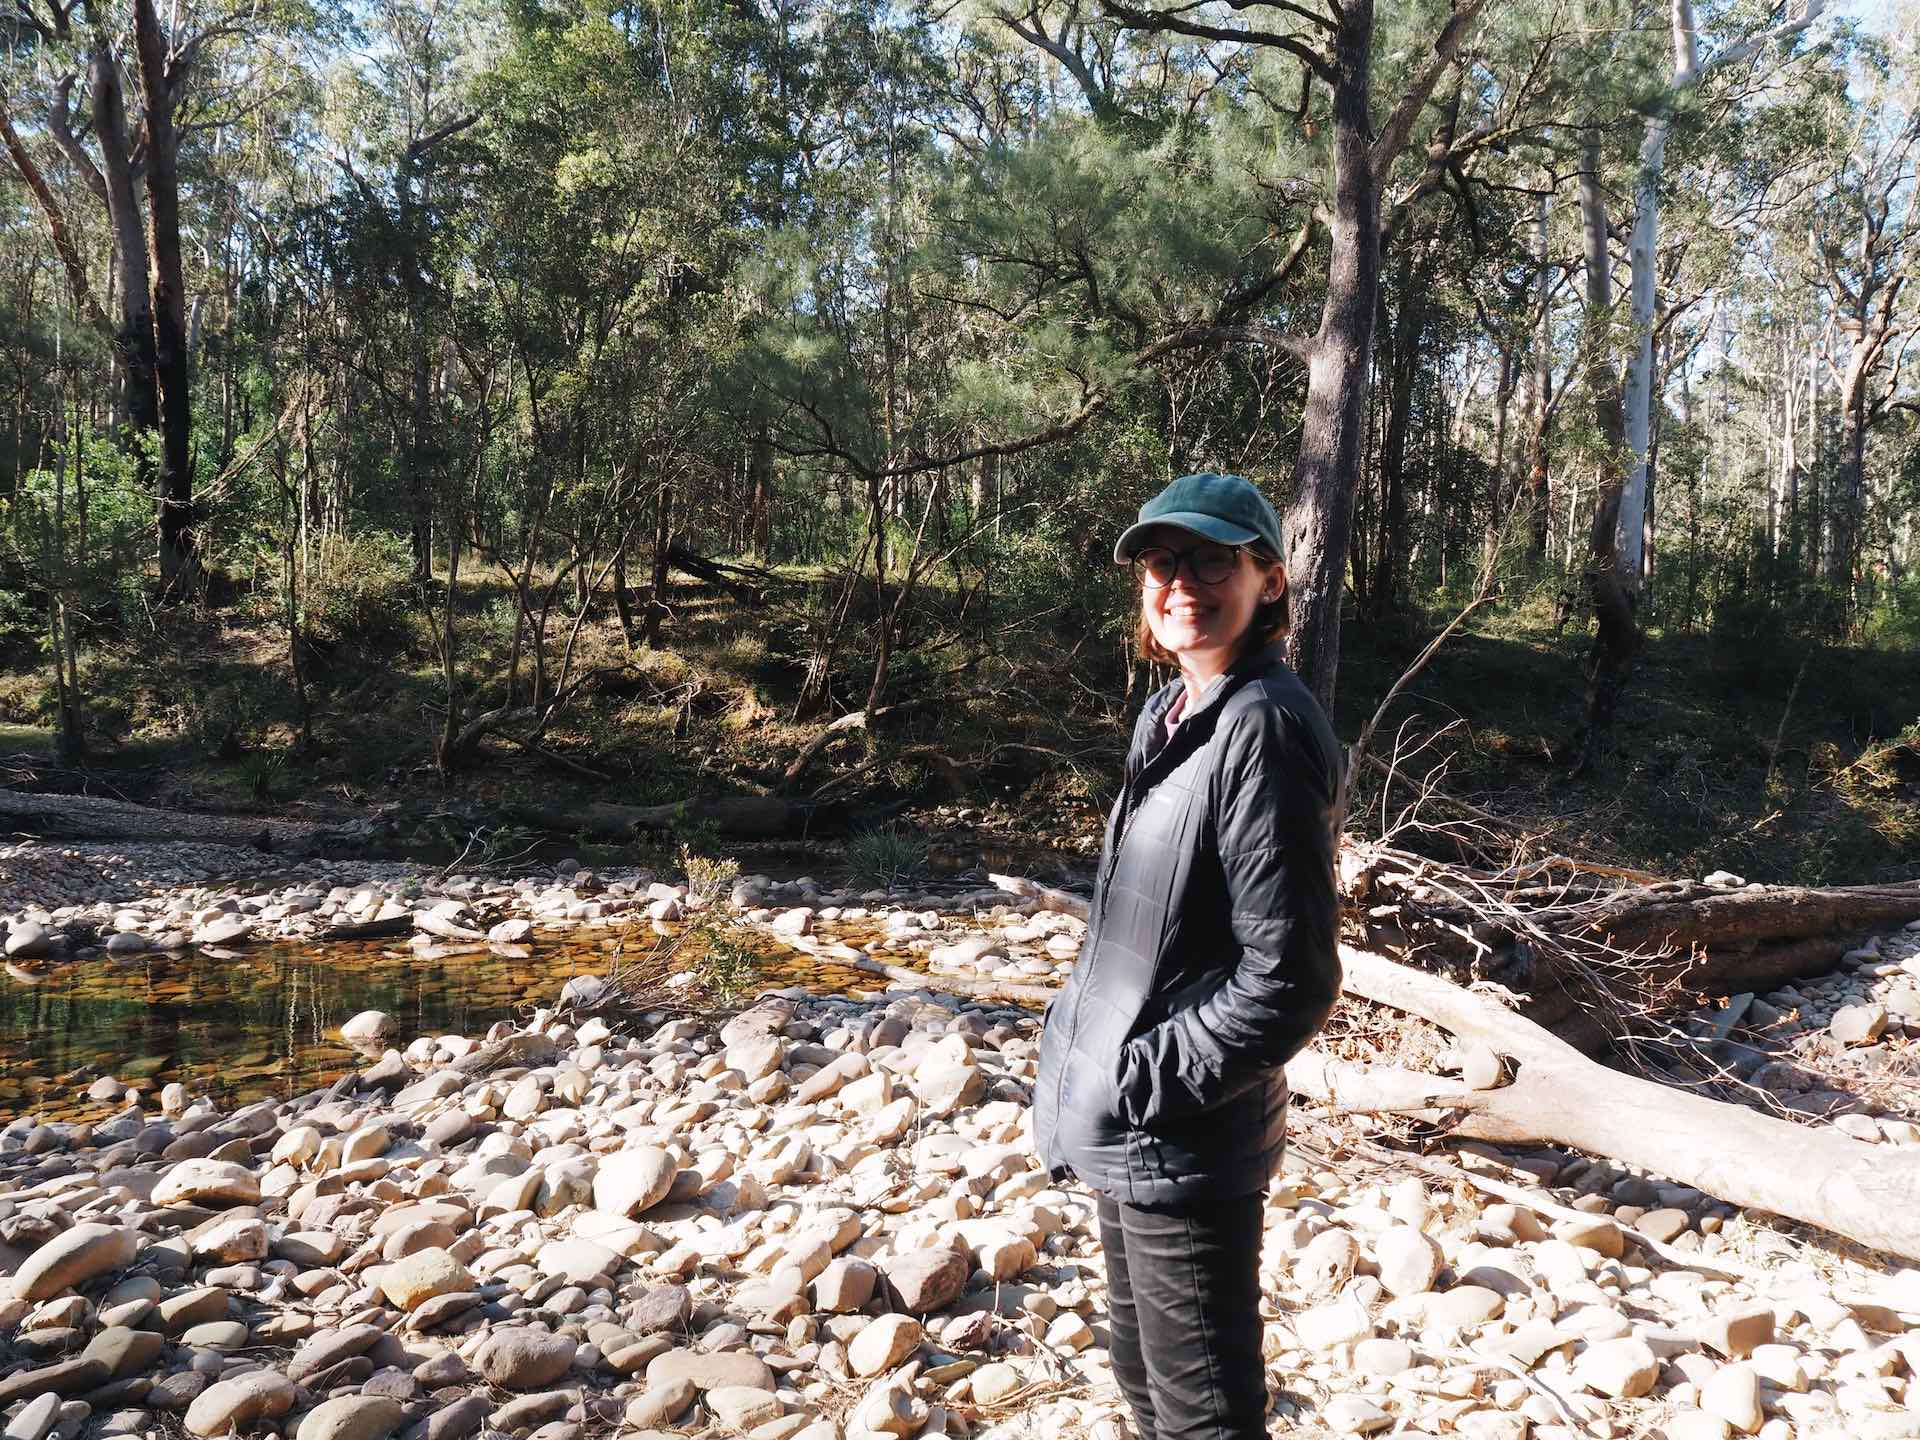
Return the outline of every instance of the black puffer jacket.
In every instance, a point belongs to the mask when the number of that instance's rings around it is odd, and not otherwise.
[[[1048,1009],[1035,1094],[1034,1137],[1044,1164],[1124,1203],[1153,1204],[1248,1193],[1266,1185],[1281,1155],[1287,1094],[1282,1067],[1327,1017],[1339,991],[1332,817],[1342,754],[1324,712],[1272,649],[1245,659],[1213,684],[1165,741],[1164,719],[1180,688],[1179,681],[1150,698],[1134,732],[1123,791],[1110,816],[1086,942],[1067,985]]]

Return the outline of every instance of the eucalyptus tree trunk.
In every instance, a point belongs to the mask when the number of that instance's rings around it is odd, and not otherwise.
[[[1865,496],[1865,451],[1868,428],[1868,380],[1874,351],[1869,342],[1856,338],[1849,351],[1848,360],[1839,382],[1840,418],[1839,457],[1829,509],[1831,538],[1827,577],[1844,612],[1849,609]]]
[[[1319,328],[1309,344],[1308,383],[1302,434],[1295,470],[1295,498],[1286,523],[1286,571],[1292,591],[1288,659],[1330,713],[1333,707],[1340,642],[1340,611],[1364,437],[1369,362],[1377,302],[1380,253],[1380,199],[1371,151],[1370,64],[1374,17],[1373,0],[1349,0],[1340,13],[1333,66],[1331,120],[1334,185],[1327,284]]]
[[[406,490],[413,578],[420,583],[430,578],[432,563],[432,484],[429,459],[432,421],[429,344],[426,314],[428,285],[423,250],[424,179],[415,173],[420,157],[414,145],[408,146],[395,175],[396,208],[404,245],[401,280],[405,303],[408,356],[408,428],[405,444]]]
[[[180,82],[173,68],[180,63],[161,31],[153,0],[134,0],[135,31],[146,155],[147,228],[153,325],[154,376],[161,444],[157,481],[160,577],[163,597],[183,600],[193,585],[195,563],[193,532],[193,478],[191,464],[191,406],[184,275],[181,252],[179,193],[174,105]]]
[[[1703,68],[1698,57],[1698,36],[1692,0],[1669,0],[1669,24],[1673,53],[1673,71],[1645,121],[1635,185],[1635,214],[1629,242],[1632,350],[1626,378],[1625,427],[1631,458],[1617,517],[1621,575],[1636,595],[1649,570],[1645,546],[1646,518],[1650,495],[1652,422],[1656,403],[1654,336],[1657,314],[1657,263],[1659,198],[1674,107],[1714,71],[1749,59],[1764,45],[1781,43],[1807,27],[1823,12],[1826,0],[1809,0],[1801,14],[1768,31],[1722,50]]]
[[[1377,619],[1397,609],[1403,597],[1409,567],[1406,468],[1412,404],[1426,314],[1425,293],[1430,276],[1424,260],[1416,267],[1414,244],[1402,246],[1395,286],[1400,296],[1400,310],[1388,349],[1387,416],[1378,459],[1381,500],[1370,608]]]
[[[100,158],[97,166],[74,136],[68,119],[65,90],[59,92],[52,121],[53,134],[106,210],[111,238],[115,316],[112,346],[122,371],[126,420],[137,433],[159,430],[153,307],[150,293],[148,236],[138,192],[151,154],[136,164],[128,129],[123,74],[112,47],[102,35],[94,36],[88,67],[91,120]],[[155,478],[150,470],[141,477],[150,486]]]
[[[1621,501],[1627,478],[1626,420],[1620,378],[1609,357],[1607,334],[1613,303],[1609,231],[1600,175],[1599,140],[1591,134],[1582,144],[1580,203],[1585,246],[1587,351],[1589,358],[1589,385],[1601,444],[1593,518],[1589,533],[1585,583],[1598,625],[1588,658],[1585,721],[1574,773],[1586,772],[1598,763],[1610,733],[1631,657],[1639,644],[1634,592],[1627,580],[1619,544]]]
[[[1554,409],[1551,313],[1551,282],[1548,274],[1550,194],[1544,190],[1536,197],[1534,224],[1536,275],[1536,309],[1528,408],[1529,425],[1524,454],[1524,481],[1530,505],[1529,554],[1536,567],[1545,562],[1551,514],[1551,499],[1549,489],[1549,445]]]
[[[98,161],[72,124],[72,75],[56,86],[47,118],[48,129],[81,182],[106,212],[110,241],[109,320],[89,286],[74,229],[56,195],[4,113],[0,113],[0,139],[39,207],[67,275],[76,308],[111,345],[122,382],[115,403],[116,415],[138,434],[156,431],[160,426],[147,229],[139,194],[149,155],[136,159],[129,133],[123,73],[112,42],[96,28],[86,40],[88,108]],[[81,40],[70,31],[72,11],[55,8],[45,32],[51,38]],[[142,446],[137,461],[141,483],[161,501],[154,468]],[[31,25],[35,11],[21,7]]]
[[[764,562],[771,557],[773,530],[773,475],[774,461],[770,426],[764,422],[756,427],[750,447],[749,460],[750,484],[749,511],[751,552],[756,559]]]

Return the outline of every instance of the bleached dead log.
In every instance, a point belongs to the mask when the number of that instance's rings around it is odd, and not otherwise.
[[[895,983],[929,989],[973,999],[1005,1002],[1020,1005],[1044,1005],[1058,993],[1057,987],[943,975],[877,961],[841,942],[825,942],[804,936],[782,935],[769,930],[765,933],[790,948],[821,961],[880,977]]]
[[[1026,878],[990,873],[987,879],[995,888],[1016,896],[1037,901],[1041,909],[1069,915],[1085,921],[1089,916],[1089,901],[1070,892],[1043,885]]]
[[[1490,1091],[1398,1070],[1361,1068],[1311,1050],[1289,1065],[1289,1080],[1299,1092],[1344,1108],[1417,1115],[1454,1136],[1508,1144],[1544,1142],[1564,1145],[1657,1173],[1736,1205],[1798,1220],[1895,1256],[1920,1262],[1920,1155],[1857,1141],[1831,1128],[1802,1126],[1606,1068],[1540,1026],[1465,988],[1345,945],[1340,949],[1348,992],[1429,1021],[1462,1040],[1483,1044],[1511,1063],[1512,1083]]]

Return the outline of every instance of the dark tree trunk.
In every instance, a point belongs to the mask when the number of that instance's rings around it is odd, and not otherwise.
[[[669,552],[672,539],[673,490],[671,481],[663,476],[658,483],[653,530],[650,587],[646,614],[642,629],[641,644],[650,648],[656,644],[666,612],[664,600],[670,567]]]
[[[1861,353],[1866,347],[1856,342],[1840,387],[1840,445],[1829,507],[1829,544],[1827,577],[1841,620],[1850,613],[1855,562],[1859,546],[1860,521],[1864,507],[1864,458],[1868,427],[1866,413],[1867,370]]]
[[[1416,274],[1412,245],[1402,250],[1397,278],[1400,311],[1389,348],[1389,364],[1386,426],[1379,459],[1382,501],[1371,607],[1376,619],[1396,609],[1403,598],[1408,551],[1405,472],[1413,393],[1425,316],[1424,294],[1427,278],[1424,265]]]
[[[749,511],[751,527],[751,552],[757,560],[765,561],[771,556],[773,511],[772,485],[773,481],[773,456],[770,427],[762,423],[755,431],[750,451],[750,488]]]
[[[174,600],[185,599],[194,584],[193,491],[188,341],[180,231],[177,144],[173,115],[176,57],[170,57],[152,0],[135,0],[135,33],[145,135],[148,243],[153,320],[154,387],[161,438],[158,495],[161,594]]]
[[[629,649],[633,648],[635,640],[635,626],[627,577],[626,557],[627,553],[627,536],[623,534],[619,542],[614,559],[613,570],[613,590],[616,615],[622,634],[623,644]]]
[[[396,174],[396,206],[403,239],[402,278],[406,302],[408,358],[408,433],[406,439],[406,498],[408,509],[410,550],[415,581],[429,580],[432,566],[431,397],[427,304],[421,188],[424,182],[414,173],[419,157],[411,145]]]
[[[1534,218],[1535,246],[1534,262],[1537,267],[1529,425],[1523,457],[1523,479],[1530,507],[1529,556],[1536,570],[1545,563],[1551,508],[1549,487],[1548,450],[1554,406],[1553,397],[1550,260],[1549,241],[1549,198],[1544,192],[1537,198]]]
[[[1599,763],[1609,738],[1628,668],[1639,641],[1632,590],[1623,574],[1617,533],[1622,497],[1631,460],[1627,447],[1623,388],[1620,374],[1608,358],[1605,332],[1612,306],[1612,282],[1605,203],[1600,187],[1598,141],[1589,139],[1584,146],[1581,180],[1581,207],[1586,244],[1588,353],[1591,358],[1590,383],[1602,452],[1596,476],[1596,503],[1589,537],[1586,580],[1598,627],[1588,656],[1585,721],[1574,772],[1583,773]]]
[[[1328,282],[1319,329],[1311,342],[1305,416],[1295,472],[1296,497],[1286,525],[1286,569],[1292,593],[1288,659],[1329,712],[1333,710],[1340,642],[1341,606],[1364,433],[1368,369],[1377,300],[1380,253],[1379,195],[1370,153],[1369,72],[1373,25],[1373,0],[1349,0],[1340,13],[1332,99],[1334,190]]]

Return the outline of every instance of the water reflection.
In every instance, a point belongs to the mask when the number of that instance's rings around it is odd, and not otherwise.
[[[573,975],[612,973],[623,959],[657,975],[660,962],[679,968],[694,961],[675,925],[541,933],[532,946],[438,945],[421,948],[384,941],[301,943],[38,966],[7,963],[0,984],[0,1123],[28,1110],[46,1119],[98,1119],[118,1109],[118,1101],[92,1102],[84,1094],[93,1079],[108,1074],[150,1093],[173,1081],[227,1105],[295,1096],[365,1063],[337,1034],[340,1024],[365,1009],[394,1015],[402,1045],[423,1034],[480,1035],[493,1023],[554,1002]],[[891,933],[872,916],[820,927],[813,936],[786,944],[748,929],[729,930],[729,940],[758,954],[751,990],[797,984],[819,993],[866,994],[886,987],[886,978],[835,962],[834,949],[853,956],[863,949],[896,966],[920,969],[918,932]],[[654,946],[671,947],[673,955],[648,963]]]
[[[72,1118],[105,1113],[114,1107],[86,1102],[83,1093],[90,1078],[107,1073],[148,1090],[175,1081],[228,1103],[292,1095],[354,1068],[357,1056],[336,1038],[339,1025],[363,1009],[394,1014],[405,1037],[444,1033],[476,1034],[534,1004],[553,1002],[566,978],[583,973],[606,973],[613,939],[540,946],[531,953],[417,951],[382,943],[287,946],[81,962],[34,971],[12,965],[0,987],[0,1111]]]

